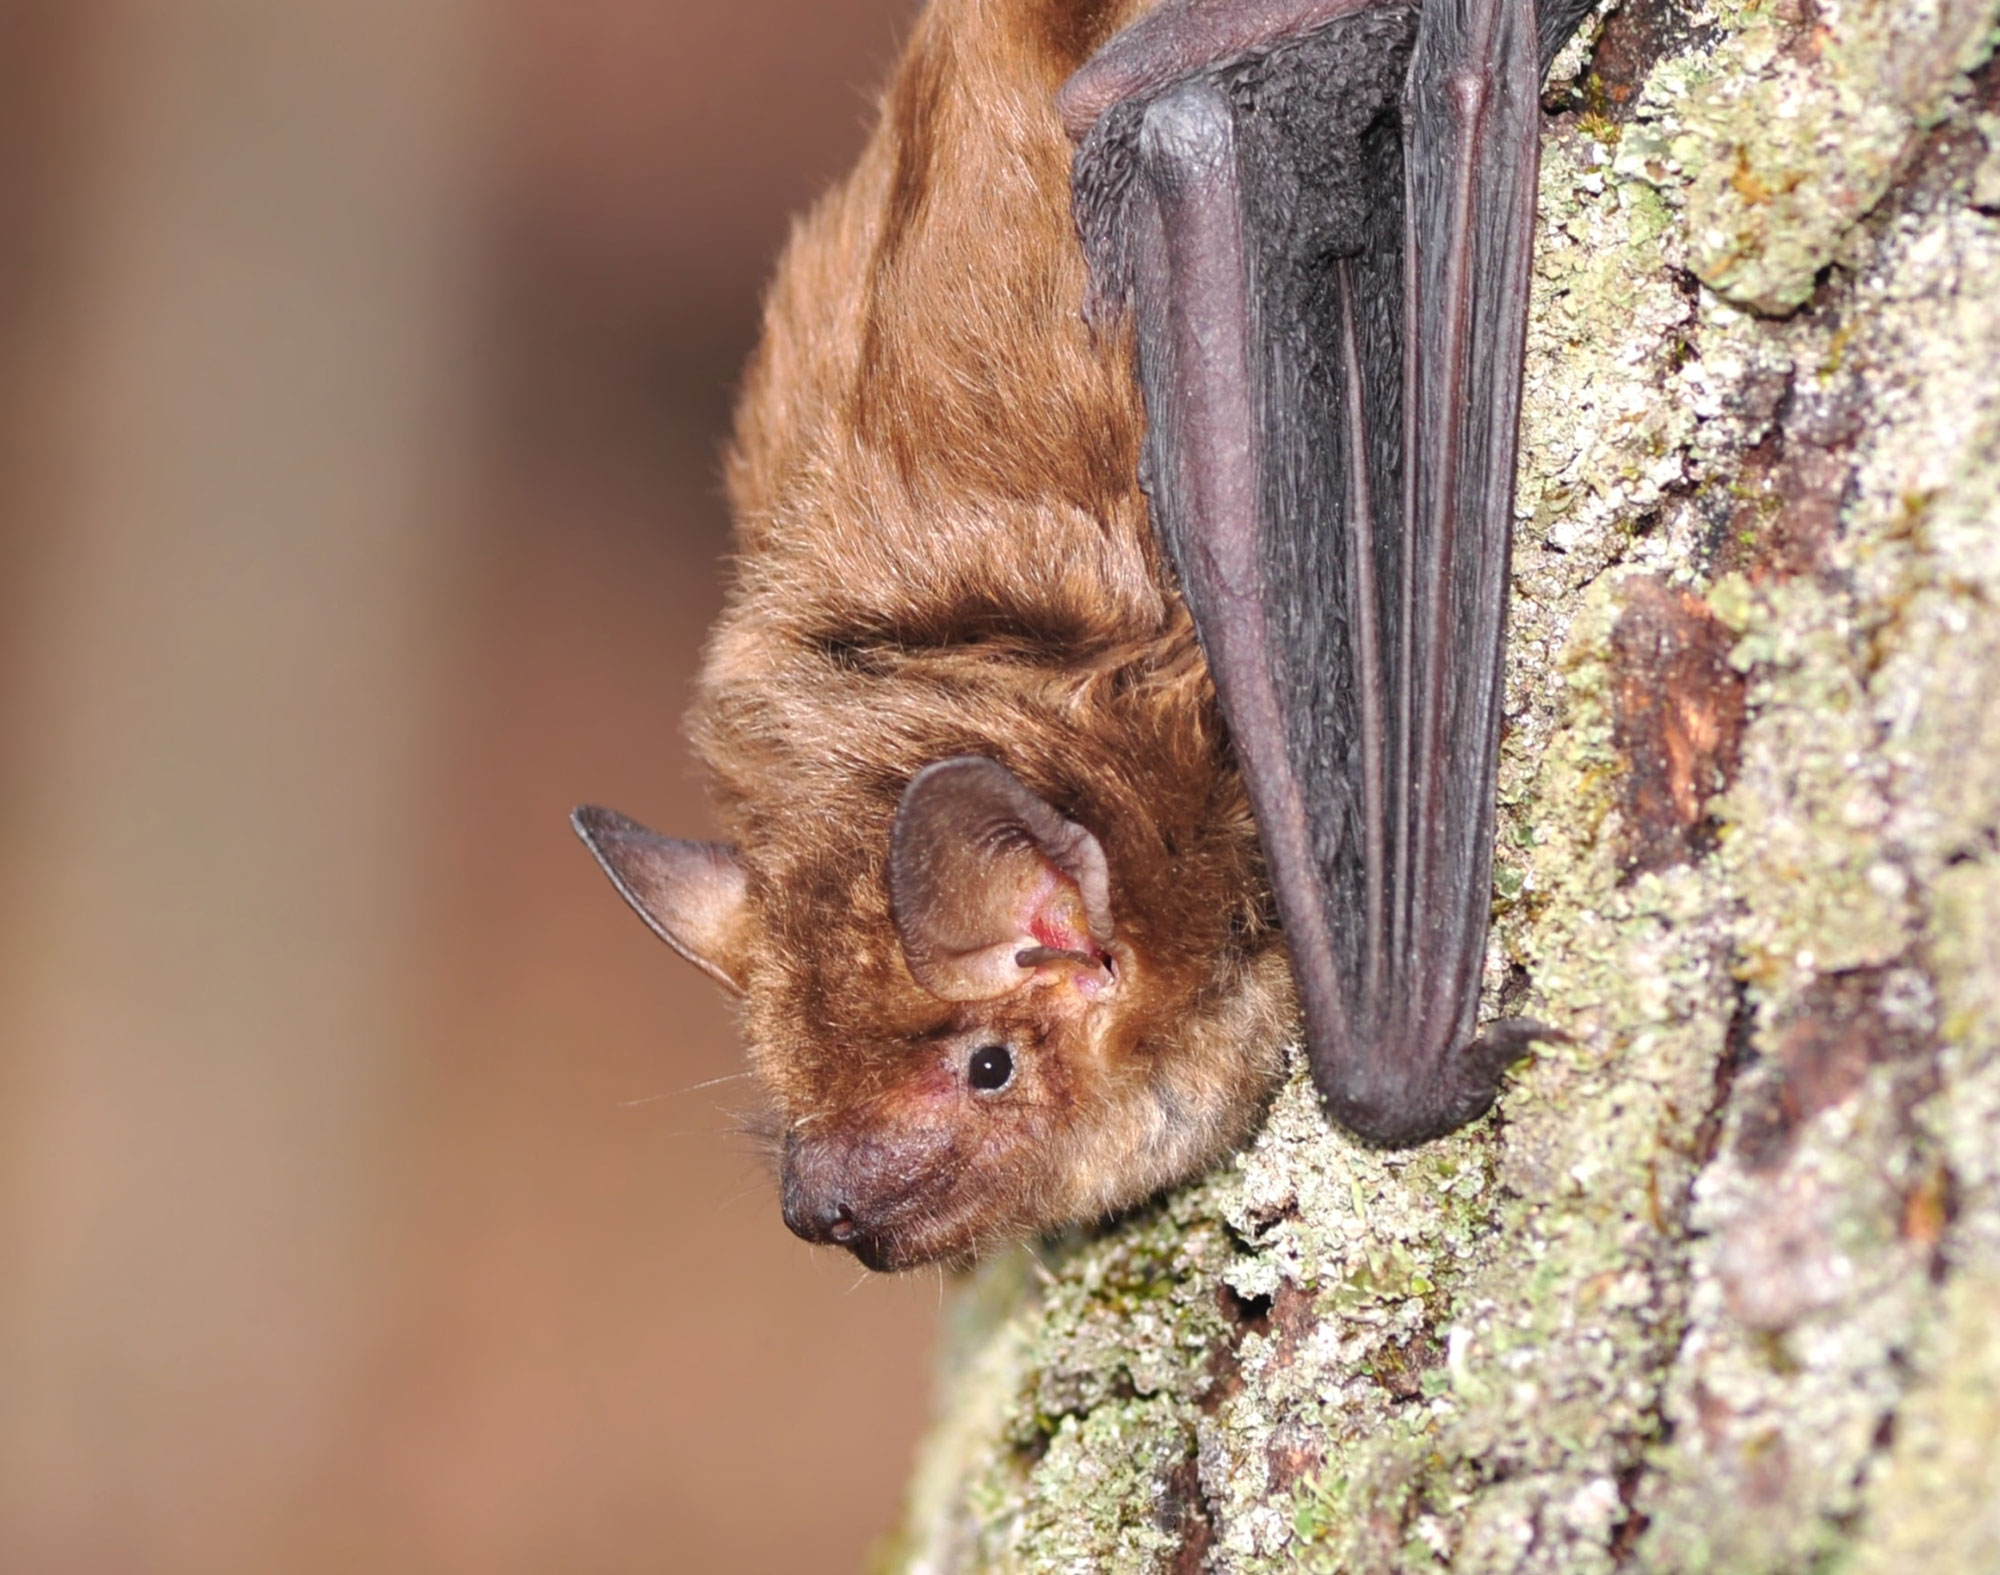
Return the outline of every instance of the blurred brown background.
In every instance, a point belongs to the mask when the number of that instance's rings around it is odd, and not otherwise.
[[[877,1281],[786,1236],[762,1161],[733,1131],[740,1058],[724,1003],[627,914],[565,828],[571,802],[600,799],[674,831],[704,825],[677,727],[725,542],[715,479],[719,430],[784,218],[851,160],[912,0],[0,0],[0,1568],[10,1572],[843,1571],[889,1526],[924,1404],[936,1280]]]

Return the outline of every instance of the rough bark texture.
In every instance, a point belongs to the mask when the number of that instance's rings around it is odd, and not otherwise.
[[[1522,460],[1490,1007],[1561,1025],[1479,1127],[1411,1153],[1375,1153],[1328,1129],[1296,1076],[1239,1162],[1105,1231],[988,1264],[955,1291],[937,1422],[884,1568],[966,1570],[1965,1571],[2000,1568],[2000,973],[2000,75],[1991,63],[1996,0],[1628,0],[1569,48],[1551,90]]]

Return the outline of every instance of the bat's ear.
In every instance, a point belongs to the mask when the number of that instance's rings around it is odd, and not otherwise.
[[[735,851],[723,845],[666,838],[611,810],[586,805],[573,811],[571,824],[622,895],[653,931],[683,956],[733,992],[742,993],[746,973],[747,879]]]
[[[1062,816],[995,760],[967,755],[934,763],[914,777],[900,800],[891,837],[889,885],[896,926],[911,974],[927,991],[948,1000],[987,1000],[1026,984],[1043,963],[1058,962],[1100,967],[1113,935],[1105,854],[1095,836]]]

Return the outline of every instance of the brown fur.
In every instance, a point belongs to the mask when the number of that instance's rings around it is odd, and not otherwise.
[[[748,877],[748,915],[739,970],[756,1073],[777,1106],[800,1187],[827,1168],[925,1177],[877,1210],[888,1220],[867,1255],[881,1267],[967,1254],[995,1240],[1108,1212],[1194,1172],[1243,1139],[1276,1077],[1271,1051],[1291,1010],[1289,975],[1270,923],[1254,828],[1188,616],[1155,547],[1135,473],[1143,420],[1125,345],[1092,336],[1079,315],[1087,280],[1068,211],[1069,148],[1052,101],[1064,78],[1140,7],[1120,0],[936,0],[919,23],[857,171],[797,226],[767,303],[763,341],[748,373],[728,475],[740,543],[735,584],[710,646],[690,726]],[[1078,1030],[1037,990],[989,1003],[942,1002],[912,980],[893,926],[884,868],[899,795],[923,765],[966,753],[990,756],[1104,845],[1117,935],[1132,959],[1112,1006]],[[939,1051],[1001,1030],[1042,1048],[1009,1096],[979,1101],[952,1086]]]

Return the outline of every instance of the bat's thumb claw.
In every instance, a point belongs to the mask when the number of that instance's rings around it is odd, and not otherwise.
[[[1572,1043],[1572,1036],[1558,1028],[1532,1018],[1509,1018],[1492,1022],[1483,1034],[1465,1047],[1458,1056],[1461,1076],[1476,1086],[1483,1085],[1489,1090],[1488,1099],[1496,1091],[1502,1074],[1526,1055],[1537,1042]]]
[[[1507,1069],[1523,1058],[1537,1042],[1572,1042],[1568,1033],[1532,1018],[1509,1018],[1491,1023],[1483,1034],[1454,1054],[1446,1085],[1451,1091],[1446,1100],[1449,1115],[1440,1130],[1448,1130],[1485,1113],[1492,1105]]]
[[[1501,1072],[1525,1056],[1537,1042],[1572,1043],[1572,1038],[1566,1031],[1532,1018],[1509,1018],[1495,1021],[1461,1053],[1465,1062],[1487,1069],[1496,1080]]]

